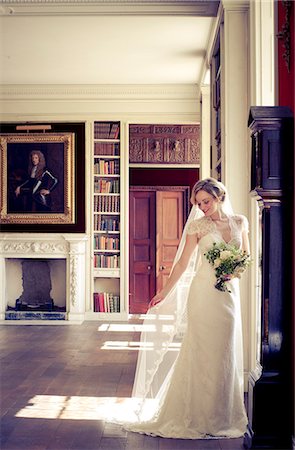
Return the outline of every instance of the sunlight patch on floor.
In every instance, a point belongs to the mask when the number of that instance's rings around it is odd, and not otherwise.
[[[174,324],[174,320],[173,316],[167,315],[160,315],[158,316],[150,314],[144,317],[145,319],[150,320],[156,320],[155,323],[136,324],[132,323],[128,324],[129,323],[104,323],[98,326],[98,331],[107,332],[154,332],[157,330],[157,326],[158,322],[166,321],[168,323],[161,325],[163,332],[169,331]],[[173,321],[173,322],[170,326],[170,322]]]
[[[101,420],[119,422],[119,421],[130,422],[137,420],[136,411],[140,402],[136,398],[124,397],[98,397],[76,396],[39,395],[36,395],[29,400],[27,405],[16,413],[14,417],[25,418],[49,419],[84,420]],[[151,412],[151,407],[155,405],[154,401],[150,401],[149,409]]]
[[[154,343],[152,342],[146,342],[124,341],[105,341],[103,345],[101,347],[102,350],[135,350],[137,351],[141,349],[150,350],[154,350]],[[181,344],[179,343],[173,342],[171,343],[170,343],[168,347],[168,351],[179,351]],[[165,344],[163,344],[163,347],[165,347]]]
[[[156,329],[153,325],[133,324],[118,324],[106,323],[99,326],[98,331],[122,332],[140,332],[144,331],[148,332],[152,332]]]

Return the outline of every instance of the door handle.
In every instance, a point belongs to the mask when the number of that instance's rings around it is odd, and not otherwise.
[[[166,266],[162,266],[162,264],[159,268],[160,271],[164,271],[162,270],[166,269]]]
[[[149,270],[151,270],[152,266],[150,265],[148,265],[147,268]]]

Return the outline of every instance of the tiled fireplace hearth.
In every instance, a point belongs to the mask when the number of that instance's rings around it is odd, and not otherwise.
[[[85,308],[85,285],[86,249],[87,237],[83,235],[26,235],[2,234],[0,240],[0,320],[10,319],[21,320],[26,320],[39,319],[44,320],[61,319],[73,322],[80,322],[84,320]],[[32,261],[34,262],[41,261],[45,262],[45,268],[48,261],[48,266],[54,267],[54,261],[57,268],[65,266],[63,282],[65,286],[64,303],[61,308],[56,308],[52,311],[46,309],[38,311],[36,309],[24,311],[12,311],[11,306],[11,298],[9,302],[9,293],[11,290],[11,282],[18,284],[23,284],[22,278],[24,275],[20,270],[16,270],[14,275],[16,279],[12,279],[11,270],[7,270],[11,261],[16,262],[27,268],[26,262]]]

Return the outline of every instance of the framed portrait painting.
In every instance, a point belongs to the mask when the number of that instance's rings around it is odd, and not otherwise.
[[[74,224],[75,220],[75,134],[70,132],[53,132],[49,133],[0,133],[0,165],[1,169],[0,214],[0,224],[47,225],[59,225]]]

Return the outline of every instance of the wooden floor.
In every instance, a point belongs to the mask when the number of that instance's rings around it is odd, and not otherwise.
[[[137,344],[140,332],[140,321],[133,320],[127,323],[86,322],[81,325],[0,325],[1,378],[1,450],[22,450],[92,450],[101,449],[147,450],[200,449],[236,450],[242,448],[242,439],[208,440],[184,440],[150,437],[122,430],[120,426],[104,422],[98,414],[99,406],[107,404],[117,397],[130,397],[137,355]]]

